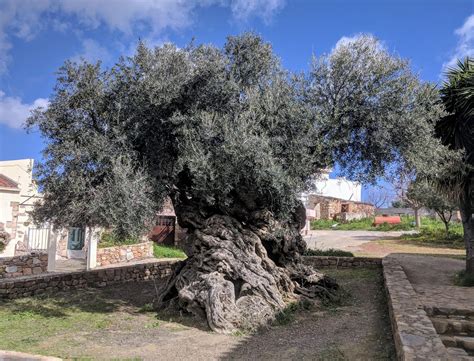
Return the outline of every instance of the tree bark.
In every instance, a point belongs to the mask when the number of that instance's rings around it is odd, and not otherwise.
[[[185,202],[174,202],[179,224],[189,230],[184,245],[188,258],[179,265],[155,303],[155,307],[175,307],[205,318],[210,328],[218,333],[230,333],[238,329],[253,330],[267,323],[290,302],[303,298],[330,297],[337,285],[333,280],[301,263],[300,254],[305,250],[305,243],[299,232],[304,223],[304,214],[294,215],[294,220],[285,224],[276,221],[270,212],[263,210],[247,213],[244,220],[233,211],[230,216],[206,211],[202,205]]]
[[[463,227],[464,235],[464,240],[466,251],[466,273],[474,276],[474,206],[473,201],[474,185],[474,181],[465,183],[467,184],[464,186],[463,193],[461,199],[460,210]]]
[[[420,229],[421,225],[421,217],[419,213],[419,208],[414,208],[415,222],[416,228],[419,229]]]

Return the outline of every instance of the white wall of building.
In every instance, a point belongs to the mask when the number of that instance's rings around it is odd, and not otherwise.
[[[15,251],[15,247],[18,241],[24,241],[28,232],[28,228],[31,223],[29,213],[33,208],[34,202],[41,198],[37,191],[36,187],[33,182],[32,172],[34,163],[33,159],[22,159],[20,160],[0,161],[0,173],[18,183],[19,191],[1,188],[0,191],[0,222],[6,226],[8,222],[13,222],[14,214],[11,203],[14,202],[18,204],[19,208],[16,215],[15,237],[11,239],[5,250],[2,252],[1,256],[8,257],[13,256]],[[5,229],[8,233],[12,234],[13,229],[5,227]]]
[[[348,200],[361,202],[362,188],[360,183],[355,182],[342,178],[330,179],[329,177],[330,169],[316,178],[312,183],[312,189],[306,192],[302,193],[301,198],[304,203],[307,199],[309,194],[314,194]]]

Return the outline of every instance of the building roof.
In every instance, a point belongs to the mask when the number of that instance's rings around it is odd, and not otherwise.
[[[309,195],[308,204],[308,208],[312,209],[313,208],[319,203],[322,201],[330,202],[331,201],[338,201],[342,203],[362,204],[364,205],[373,206],[373,204],[364,202],[349,200],[339,198],[330,196],[326,196],[317,194],[311,194]]]
[[[18,183],[14,181],[10,178],[0,173],[0,188],[4,188],[19,189],[18,185],[19,185]]]

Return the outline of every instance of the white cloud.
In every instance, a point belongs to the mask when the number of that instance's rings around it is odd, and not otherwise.
[[[233,15],[236,19],[242,20],[246,20],[252,16],[256,16],[260,17],[267,23],[272,19],[275,14],[283,8],[285,4],[285,0],[235,0],[231,2],[231,7]]]
[[[467,18],[462,27],[456,29],[454,33],[459,37],[457,45],[453,53],[448,61],[443,64],[443,71],[444,71],[451,67],[456,65],[459,58],[461,60],[468,56],[474,57],[474,14]]]
[[[284,0],[99,0],[73,0],[69,1],[57,0],[0,0],[0,74],[6,72],[9,61],[9,50],[11,46],[11,37],[15,36],[24,40],[31,40],[42,28],[49,27],[58,31],[63,31],[72,27],[83,29],[94,29],[102,25],[113,31],[117,31],[126,36],[134,35],[138,29],[141,36],[153,38],[160,38],[165,29],[177,30],[189,26],[193,21],[193,13],[196,8],[217,5],[229,7],[234,17],[239,20],[244,20],[252,16],[261,17],[266,23],[280,10],[284,7]]]
[[[193,14],[196,9],[216,5],[223,6],[230,9],[234,18],[244,20],[253,16],[259,17],[266,23],[284,6],[285,0],[66,0],[0,0],[0,76],[7,72],[11,59],[10,52],[13,36],[28,42],[45,28],[63,32],[69,30],[81,39],[87,30],[95,29],[101,26],[116,32],[123,39],[117,39],[118,43],[123,43],[124,48],[129,51],[129,44],[136,44],[137,33],[150,44],[160,44],[167,38],[163,33],[165,29],[180,30],[194,23]],[[27,117],[31,109],[41,105],[47,105],[47,100],[40,98],[29,104],[24,104],[20,98],[7,96],[0,90],[0,122],[14,128],[19,128]],[[91,38],[82,38],[82,50],[73,59],[82,57],[90,61],[102,60],[106,62],[112,60],[108,49]]]
[[[99,43],[92,39],[84,39],[81,41],[83,50],[78,54],[72,57],[71,60],[78,61],[82,58],[89,62],[94,63],[100,60],[104,63],[108,64],[107,63],[112,60],[112,56],[106,48],[101,46]]]
[[[21,128],[33,109],[40,107],[46,108],[48,105],[48,100],[43,98],[37,98],[34,102],[30,104],[26,104],[22,102],[20,98],[16,97],[11,97],[5,96],[4,92],[0,91],[0,124],[5,124],[12,128]]]

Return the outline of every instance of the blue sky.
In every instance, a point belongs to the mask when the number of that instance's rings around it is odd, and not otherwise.
[[[131,54],[138,39],[143,39],[151,45],[158,45],[169,40],[183,46],[194,37],[198,43],[223,44],[227,35],[249,30],[256,31],[271,43],[285,66],[296,71],[307,70],[311,55],[330,52],[338,40],[363,32],[371,33],[381,39],[389,49],[412,61],[412,66],[425,81],[440,82],[442,71],[458,57],[469,55],[474,56],[474,0],[234,0],[43,0],[0,0],[0,159],[41,158],[42,141],[37,133],[28,134],[20,127],[32,107],[46,105],[55,83],[55,72],[65,60],[82,56],[91,61],[102,59],[105,65],[110,65],[122,54]]]

